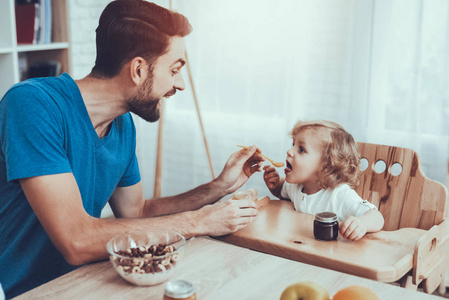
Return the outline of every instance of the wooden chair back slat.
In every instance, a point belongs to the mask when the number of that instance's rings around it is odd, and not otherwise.
[[[420,228],[427,230],[443,221],[445,216],[447,197],[447,190],[443,184],[429,179],[425,177],[421,170],[418,156],[416,152],[410,149],[391,146],[373,144],[358,142],[358,150],[361,158],[368,160],[368,167],[362,171],[360,178],[360,184],[355,190],[362,198],[367,200],[376,205],[385,218],[384,230],[395,230],[406,227]],[[378,173],[375,170],[375,166],[378,161],[383,161],[386,166],[385,171]],[[392,173],[392,166],[397,163],[403,168],[400,174],[395,177]]]

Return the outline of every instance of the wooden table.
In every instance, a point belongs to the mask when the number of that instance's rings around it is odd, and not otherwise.
[[[414,228],[405,228],[395,231],[382,231],[365,235],[361,240],[354,242],[346,240],[339,236],[336,241],[320,241],[315,239],[313,235],[313,226],[314,216],[295,211],[290,201],[272,200],[266,198],[259,200],[266,202],[260,204],[258,219],[245,228],[231,235],[219,237],[224,241],[229,243],[302,262],[383,282],[394,282],[402,278],[413,266],[413,252],[417,241],[427,231]]]
[[[198,299],[225,300],[234,299],[238,300],[255,299],[279,299],[281,293],[288,285],[302,281],[312,281],[320,284],[328,290],[331,297],[340,289],[352,285],[361,285],[371,288],[382,300],[395,299],[421,300],[442,298],[414,291],[407,290],[399,287],[297,262],[247,249],[205,237],[199,237],[190,242],[186,247],[183,257],[179,264],[177,272],[172,279],[185,279],[191,281],[195,286]],[[60,277],[15,298],[16,299],[124,299],[162,299],[164,284],[148,287],[141,287],[135,286],[123,280],[113,268],[110,261],[106,261],[87,265]]]

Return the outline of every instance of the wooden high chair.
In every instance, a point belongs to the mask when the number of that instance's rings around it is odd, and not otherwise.
[[[412,289],[416,289],[418,284],[422,283],[423,290],[428,293],[432,293],[441,282],[449,266],[449,221],[445,219],[446,208],[448,201],[448,191],[443,184],[426,178],[421,169],[417,153],[411,149],[358,142],[358,150],[361,156],[363,165],[363,160],[367,161],[367,167],[360,176],[360,183],[356,190],[361,197],[376,205],[384,217],[385,223],[383,230],[397,230],[401,228],[408,227],[423,229],[428,231],[417,241],[414,251],[413,270],[401,280],[401,286]],[[379,171],[376,166],[384,164],[385,170]]]

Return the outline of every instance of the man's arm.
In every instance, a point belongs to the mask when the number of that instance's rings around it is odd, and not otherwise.
[[[59,174],[33,177],[21,179],[20,183],[31,206],[53,243],[71,265],[79,265],[89,262],[106,259],[108,255],[105,246],[111,238],[121,233],[132,230],[164,231],[173,230],[178,232],[188,238],[197,235],[221,235],[231,233],[244,227],[255,219],[257,211],[254,201],[248,200],[237,200],[205,206],[197,210],[167,216],[148,218],[137,218],[145,215],[146,203],[143,199],[140,183],[131,187],[121,188],[114,197],[122,196],[129,201],[129,208],[125,201],[120,201],[120,206],[112,204],[119,216],[128,219],[98,219],[87,214],[83,207],[80,193],[75,179],[72,173]],[[231,161],[230,167],[218,181],[227,192],[239,187],[247,180],[243,177],[250,175],[260,168],[257,163],[249,159],[253,153],[245,153],[245,155],[233,154],[227,164]],[[209,201],[219,194],[214,193],[202,201]],[[234,171],[240,166],[241,174]],[[173,201],[167,201],[169,207]],[[166,213],[171,209],[165,209]]]
[[[254,202],[241,200],[213,205],[209,205],[199,210],[161,217],[137,219],[100,219],[92,217],[86,213],[82,205],[81,197],[75,179],[71,173],[60,174],[34,177],[20,180],[21,184],[30,204],[53,243],[71,265],[79,265],[89,262],[107,259],[106,243],[113,237],[121,233],[132,230],[162,231],[173,230],[178,232],[188,238],[197,235],[220,235],[230,233],[242,228],[254,220],[257,213]]]
[[[218,182],[214,181],[202,185],[187,192],[174,196],[157,198],[145,200],[142,193],[141,183],[128,187],[117,187],[109,201],[112,210],[116,218],[134,218],[153,217],[160,216],[188,211],[196,210],[208,204],[212,204],[226,195],[225,191]]]
[[[226,163],[224,168],[220,175],[214,180],[184,193],[173,196],[154,199],[144,200],[140,183],[137,186],[116,188],[109,202],[116,217],[151,217],[171,214],[188,211],[196,210],[208,204],[214,203],[228,194],[234,192],[244,184],[252,174],[260,170],[260,166],[264,158],[256,154],[257,148],[253,147],[247,150],[241,150],[232,154]]]

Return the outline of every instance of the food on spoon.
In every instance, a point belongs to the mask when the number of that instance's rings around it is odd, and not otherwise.
[[[280,162],[276,162],[266,156],[261,153],[262,152],[257,151],[257,153],[265,158],[272,163],[273,166],[278,167],[283,167],[284,165],[284,163]],[[236,146],[243,148],[243,149],[247,149],[250,147],[239,145]]]

